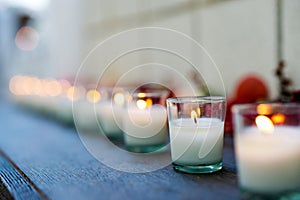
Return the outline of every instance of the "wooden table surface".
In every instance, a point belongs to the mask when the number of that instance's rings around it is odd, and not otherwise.
[[[86,149],[82,143],[75,128],[63,126],[63,125],[39,115],[30,113],[11,103],[8,100],[0,99],[0,119],[1,123],[0,142],[0,199],[145,199],[228,199],[232,200],[236,199],[240,199],[240,194],[237,184],[236,170],[231,137],[225,137],[225,141],[223,161],[223,169],[217,173],[204,175],[194,175],[175,172],[171,165],[158,170],[146,173],[131,173],[119,171],[111,168],[105,165],[93,157]],[[156,161],[149,159],[146,164],[150,165]],[[91,137],[87,133],[87,137]],[[129,163],[133,165],[136,163]]]

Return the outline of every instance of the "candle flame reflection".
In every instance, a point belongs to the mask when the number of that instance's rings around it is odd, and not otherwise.
[[[259,129],[260,130],[264,133],[272,133],[274,129],[274,126],[270,118],[269,118],[265,116],[259,115],[261,116],[257,116],[255,120],[256,124]]]
[[[285,120],[285,116],[283,114],[279,113],[278,114],[274,114],[271,118],[274,124],[282,124]]]
[[[144,93],[138,93],[138,97],[141,98],[147,97],[146,96],[146,94]]]
[[[198,116],[202,115],[201,114],[201,110],[198,106],[197,111]]]
[[[153,103],[151,98],[147,98],[146,101],[147,107],[151,107]]]

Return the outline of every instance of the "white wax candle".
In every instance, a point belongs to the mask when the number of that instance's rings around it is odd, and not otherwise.
[[[74,116],[74,120],[76,124],[77,128],[90,131],[97,131],[98,129],[98,124],[96,114],[96,109],[94,106],[94,104],[87,101],[82,101],[78,102],[75,102],[73,105]]]
[[[143,110],[137,108],[133,106],[128,108],[127,112],[123,116],[123,126],[125,134],[124,137],[126,145],[138,146],[157,145],[165,143],[167,138],[167,129],[166,125],[167,115],[165,107],[156,105],[150,108]]]
[[[171,146],[171,151],[172,161],[178,164],[187,165],[214,164],[222,161],[223,136],[224,122],[216,118],[197,118],[197,124],[192,118],[188,118],[184,119],[180,119],[174,120],[169,123],[170,130]]]
[[[121,117],[122,119],[123,107],[121,106],[112,104],[110,101],[102,101],[98,103],[98,109],[97,113],[101,127],[102,128],[106,135],[114,137],[115,136],[119,136],[122,132],[121,128],[120,128],[122,124]]]
[[[257,127],[252,127],[245,129],[243,133],[236,134],[235,143],[239,177],[239,181],[242,187],[249,190],[257,192],[269,193],[285,191],[300,188],[300,127],[279,126],[275,127],[273,133],[268,134],[260,132]]]
[[[68,99],[64,97],[56,97],[55,99],[55,103],[54,114],[56,118],[64,122],[69,123],[74,122],[73,119],[72,103],[73,102]]]

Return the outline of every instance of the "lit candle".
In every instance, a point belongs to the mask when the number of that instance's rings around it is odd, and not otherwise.
[[[72,124],[74,125],[73,115],[72,106],[72,102],[68,99],[64,97],[57,97],[55,100],[54,117],[59,120],[67,124]]]
[[[123,129],[126,134],[124,135],[125,143],[128,148],[133,151],[144,152],[150,152],[158,149],[164,146],[166,142],[167,136],[167,128],[166,124],[167,116],[166,108],[162,105],[158,104],[153,105],[152,99],[141,95],[144,93],[139,93],[140,99],[136,101],[130,102],[127,108],[127,112],[124,113],[123,118]]]
[[[213,164],[222,162],[223,135],[224,122],[216,118],[197,118],[193,115],[194,111],[192,111],[192,116],[189,120],[188,118],[182,119],[178,119],[171,121],[169,125],[170,129],[171,146],[171,150],[172,160],[175,164],[184,165],[192,165]]]
[[[223,140],[225,108],[225,98],[223,97],[212,96],[206,97],[199,97],[185,97],[171,98],[167,99],[169,122],[170,141],[172,162],[175,170],[191,173],[209,173],[217,171],[222,168],[222,160]]]
[[[94,89],[91,89],[85,93],[85,98],[75,102],[73,102],[74,120],[75,123],[78,129],[81,130],[97,132],[99,129],[97,119],[97,102],[100,101],[100,95],[98,91]]]
[[[97,106],[97,113],[101,127],[106,135],[110,138],[113,139],[117,139],[121,137],[122,136],[122,132],[121,128],[122,124],[123,106],[125,101],[125,96],[122,92],[117,92],[113,95],[112,99],[107,99],[99,102]]]
[[[247,190],[260,193],[273,193],[292,190],[300,188],[300,126],[290,126],[286,125],[278,126],[274,126],[272,120],[265,116],[259,116],[255,119],[257,127],[254,126],[245,128],[242,132],[235,135],[236,154],[238,166],[239,180],[241,187]],[[282,122],[283,115],[277,115],[273,115],[273,119],[276,122]]]
[[[91,103],[84,100],[76,102],[73,105],[73,109],[74,121],[76,125],[77,129],[86,131],[90,131],[97,132],[99,129],[94,104]]]
[[[73,107],[74,109],[74,113],[76,116],[76,120],[78,121],[87,120],[85,119],[81,119],[77,120],[77,117],[80,118],[79,114],[83,108],[82,107],[84,106],[79,105],[78,101],[82,101],[83,96],[85,92],[84,88],[82,87],[78,87],[72,86],[68,84],[67,86],[62,86],[64,87],[64,91],[62,95],[56,98],[55,113],[55,117],[60,120],[67,123],[74,123],[73,112]]]

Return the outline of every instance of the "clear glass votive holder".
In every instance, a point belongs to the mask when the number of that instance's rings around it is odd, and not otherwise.
[[[215,96],[196,96],[194,97],[188,97],[168,98],[167,103],[169,126],[170,141],[172,162],[175,170],[190,173],[211,173],[222,169],[222,156],[223,148],[224,126],[224,121],[226,109],[225,102],[225,97]]]
[[[126,108],[124,113],[122,122],[123,124],[124,138],[124,142],[127,149],[132,152],[143,153],[147,153],[162,150],[166,146],[167,136],[167,121],[166,100],[169,94],[169,92],[165,90],[151,90],[153,91],[141,92],[135,92],[130,95],[128,100],[126,103]]]
[[[268,104],[252,104],[236,105],[232,108],[234,123],[234,142],[238,173],[238,180],[241,191],[242,199],[300,199],[300,105],[289,103],[286,104],[274,103]]]
[[[103,87],[99,89],[101,98],[99,102],[97,104],[97,116],[99,124],[104,133],[109,139],[114,141],[123,139],[122,124],[122,118],[124,110],[126,98],[128,97],[127,93],[128,93],[126,89],[119,87]]]

